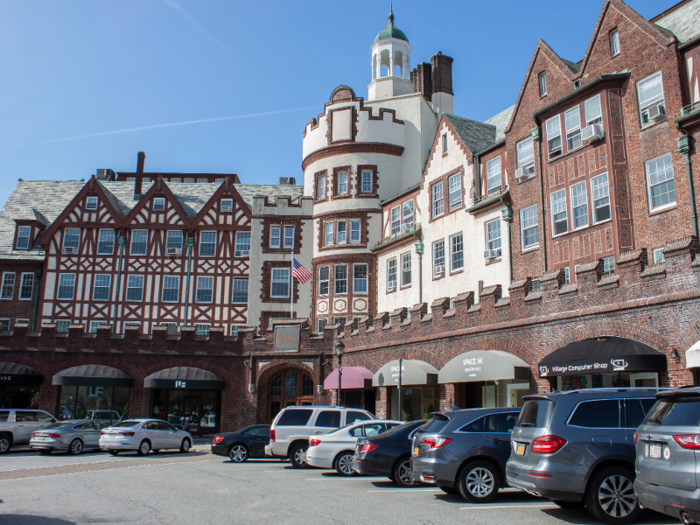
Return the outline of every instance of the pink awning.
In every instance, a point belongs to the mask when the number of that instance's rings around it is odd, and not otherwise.
[[[373,375],[373,373],[364,367],[348,367],[344,366],[342,369],[342,389],[359,389],[370,388]],[[324,390],[338,390],[338,369],[334,369],[324,381]]]

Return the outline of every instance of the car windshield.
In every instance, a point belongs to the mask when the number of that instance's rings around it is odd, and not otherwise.
[[[70,423],[60,422],[58,423],[54,423],[44,427],[43,426],[41,430],[58,430],[70,427],[72,427],[74,423]]]
[[[528,426],[538,428],[542,428],[546,427],[553,410],[554,402],[548,399],[533,399],[525,401],[517,424],[520,426]]]
[[[418,426],[422,425],[427,421],[423,420],[417,421],[407,422],[388,430],[381,434],[382,437],[390,435],[395,433],[400,432],[405,429],[410,428],[411,431]]]
[[[118,423],[113,424],[112,427],[133,427],[139,424],[140,422],[141,421],[128,420],[127,421],[123,421]]]

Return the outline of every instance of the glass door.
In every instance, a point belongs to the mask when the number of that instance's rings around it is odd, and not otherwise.
[[[200,421],[202,414],[202,395],[201,391],[190,391],[185,393],[183,411],[184,422],[183,429],[194,435],[201,437]]]

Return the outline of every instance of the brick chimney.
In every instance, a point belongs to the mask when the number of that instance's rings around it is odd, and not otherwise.
[[[434,110],[438,113],[453,113],[452,68],[453,58],[444,55],[439,51],[437,54],[431,57],[432,71],[432,94],[431,99]]]
[[[144,168],[145,158],[146,156],[144,152],[139,152],[137,156],[137,173],[141,174],[144,172]]]
[[[145,156],[145,152],[139,152],[137,156],[137,168],[136,172],[134,193],[136,199],[140,198],[142,191],[142,182],[144,170]]]
[[[419,63],[411,72],[410,79],[416,93],[421,93],[425,97],[427,101],[431,102],[433,91],[431,64],[427,63]]]

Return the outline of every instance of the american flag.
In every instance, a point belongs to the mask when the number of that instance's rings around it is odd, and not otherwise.
[[[313,275],[302,265],[293,257],[292,273],[293,277],[295,277],[301,284],[305,284]]]

